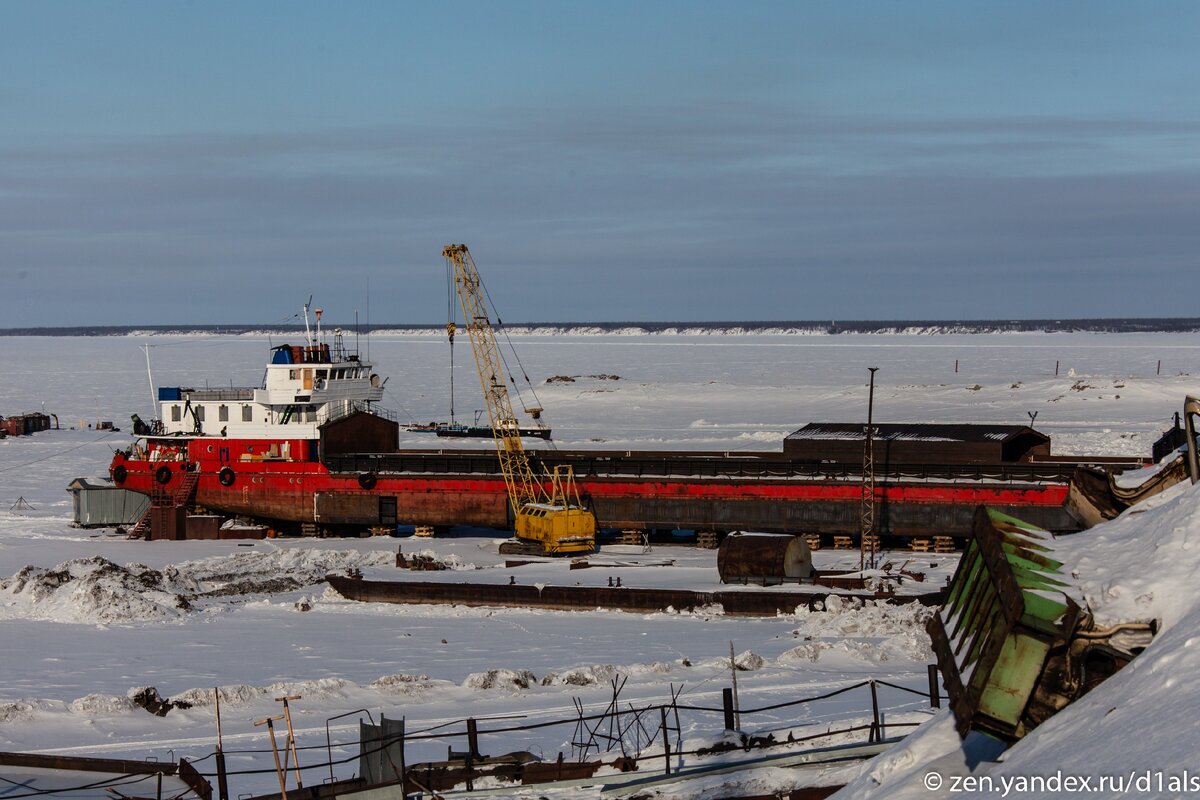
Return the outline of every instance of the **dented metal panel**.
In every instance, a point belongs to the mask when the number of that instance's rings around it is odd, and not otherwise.
[[[1047,557],[1049,535],[1000,512],[980,507],[976,512],[973,532],[950,586],[945,604],[927,625],[961,736],[973,728],[1010,740],[1019,738],[1036,723],[1028,718],[1027,710],[1044,672],[1051,649],[1064,647],[1076,630],[1080,608],[1061,591],[1066,585],[1055,578],[1063,564]]]
[[[318,492],[315,496],[315,521],[322,524],[378,525],[380,521],[380,497],[376,494],[364,492]]]

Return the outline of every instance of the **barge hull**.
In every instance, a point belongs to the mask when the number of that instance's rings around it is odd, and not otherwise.
[[[124,460],[115,463],[124,469],[121,487],[149,494],[170,492],[182,482],[195,479],[191,501],[211,511],[297,526],[307,524],[330,529],[395,525],[473,526],[512,529],[504,482],[499,475],[363,472],[330,472],[323,463],[310,461],[221,464],[203,459],[175,466],[166,485],[155,481],[162,464]],[[853,534],[858,531],[862,486],[855,480],[743,477],[674,477],[653,479],[589,475],[576,479],[601,528],[650,530],[686,529],[718,531],[753,530],[784,533]],[[878,531],[899,536],[935,535],[968,537],[975,508],[983,504],[1017,515],[1055,533],[1086,528],[1068,507],[1068,483],[1015,483],[946,480],[904,481],[880,480],[876,488]]]

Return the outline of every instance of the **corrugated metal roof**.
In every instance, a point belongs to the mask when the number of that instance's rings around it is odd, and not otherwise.
[[[1048,437],[1027,426],[1012,425],[911,423],[875,423],[875,441],[952,442],[968,443],[1004,442],[1020,434],[1030,434],[1048,441]],[[789,435],[788,440],[828,440],[863,441],[865,423],[811,423]]]

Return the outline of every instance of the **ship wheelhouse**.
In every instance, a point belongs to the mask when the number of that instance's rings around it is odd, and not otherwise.
[[[256,387],[203,388],[163,387],[158,390],[160,426],[154,432],[172,436],[204,436],[264,440],[316,440],[319,436],[319,426],[359,410],[390,417],[387,412],[372,405],[382,400],[383,384],[371,365],[343,346],[341,330],[335,331],[333,344],[321,341],[319,329],[316,336],[306,336],[306,344],[298,346],[286,344],[273,347],[261,384]]]

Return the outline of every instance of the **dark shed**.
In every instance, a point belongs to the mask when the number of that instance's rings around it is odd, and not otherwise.
[[[907,423],[903,424],[875,424],[875,459],[878,464],[979,464],[1025,462],[1036,456],[1049,455],[1051,444],[1049,437],[1027,426],[1009,425]],[[798,461],[862,464],[865,439],[865,423],[812,423],[786,437],[784,444],[785,457]]]
[[[355,412],[322,425],[320,429],[322,457],[350,453],[392,453],[398,449],[399,437],[399,427],[397,422],[367,412]]]

